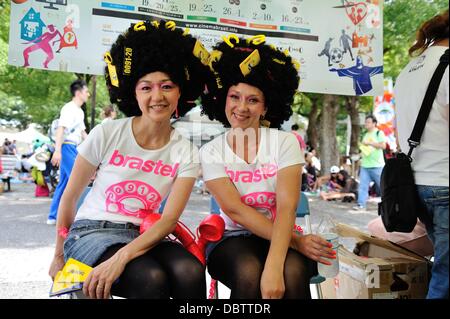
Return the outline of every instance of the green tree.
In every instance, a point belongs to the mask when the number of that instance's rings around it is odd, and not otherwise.
[[[421,25],[427,20],[443,11],[449,7],[449,0],[387,0],[385,4],[384,15],[384,67],[385,77],[395,79],[409,61],[408,51],[415,41],[416,32]]]
[[[21,109],[19,113],[13,113],[21,116],[17,119],[25,126],[32,122],[38,123],[46,129],[58,115],[61,107],[71,99],[69,88],[71,82],[78,78],[90,79],[90,76],[64,72],[47,71],[43,70],[15,67],[8,64],[10,9],[10,0],[0,0],[0,47],[0,93],[21,105]],[[94,110],[95,114],[94,124],[98,122],[101,108],[109,102],[106,86],[102,76],[97,77],[95,104]],[[91,120],[90,116],[93,112],[91,102],[89,102],[87,109],[86,119]],[[13,104],[2,103],[1,109],[4,109]],[[27,113],[28,117],[19,114]]]

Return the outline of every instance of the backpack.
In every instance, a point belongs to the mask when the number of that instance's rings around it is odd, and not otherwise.
[[[431,223],[431,218],[427,213],[426,207],[422,203],[418,193],[411,164],[413,160],[411,156],[414,149],[420,145],[420,141],[424,130],[443,75],[449,63],[449,50],[447,49],[443,56],[440,58],[440,62],[430,82],[412,132],[411,136],[408,140],[410,149],[408,154],[400,153],[396,154],[393,158],[387,160],[382,172],[381,179],[381,195],[382,199],[378,207],[378,214],[380,215],[387,232],[403,232],[408,233],[412,231],[416,225],[418,217],[425,224]]]

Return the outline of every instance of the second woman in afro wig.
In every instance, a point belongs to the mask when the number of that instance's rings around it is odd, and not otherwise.
[[[106,79],[111,99],[127,117],[97,125],[78,149],[78,154],[69,183],[62,200],[58,216],[60,230],[57,245],[61,250],[64,242],[64,259],[73,258],[94,268],[82,287],[85,295],[91,298],[107,298],[111,295],[129,298],[167,299],[171,298],[196,299],[206,298],[206,285],[203,259],[176,242],[163,240],[175,229],[188,200],[199,171],[198,149],[171,126],[171,118],[186,113],[205,88],[205,76],[208,70],[196,56],[195,49],[202,45],[184,30],[177,28],[174,22],[154,21],[134,23],[112,46],[111,51],[105,54],[106,68]],[[92,188],[77,212],[74,206],[96,170],[96,177]],[[59,259],[53,263],[52,274],[61,269],[64,263],[60,254]]]
[[[212,277],[231,289],[231,298],[244,299],[266,298],[273,299],[310,299],[309,278],[317,273],[316,262],[330,264],[325,258],[335,258],[335,254],[326,240],[316,235],[300,235],[301,229],[295,226],[295,213],[299,199],[302,169],[305,162],[304,155],[294,134],[276,129],[292,115],[291,104],[299,83],[298,71],[291,57],[271,46],[264,44],[265,36],[258,36],[247,39],[230,36],[216,46],[209,59],[212,76],[202,100],[204,112],[212,119],[218,120],[230,128],[227,132],[201,147],[200,154],[203,176],[206,186],[218,203],[226,226],[224,235],[220,242],[208,246],[208,270]]]

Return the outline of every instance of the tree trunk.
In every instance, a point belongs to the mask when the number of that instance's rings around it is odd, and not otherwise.
[[[92,78],[92,83],[91,102],[91,120],[90,127],[92,130],[95,126],[96,110],[96,88],[97,80],[96,82],[96,77],[95,74]]]
[[[308,143],[311,147],[312,148],[317,150],[317,149],[319,145],[319,129],[318,131],[319,124],[318,126],[320,110],[319,105],[319,99],[315,98],[311,98],[312,105],[311,110],[308,117],[308,121],[307,136]]]
[[[337,117],[339,110],[339,106],[338,97],[334,95],[324,95],[323,110],[321,118],[320,137],[320,148],[321,172],[322,175],[327,174],[332,166],[335,165],[339,166],[339,150],[336,135]]]
[[[361,130],[359,120],[359,112],[360,102],[358,97],[354,96],[355,97],[348,97],[346,105],[347,111],[351,119],[351,136],[350,151],[350,155],[359,153],[359,146],[358,148],[360,131]]]

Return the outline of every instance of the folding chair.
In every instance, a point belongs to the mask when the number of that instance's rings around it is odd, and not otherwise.
[[[296,216],[298,218],[305,218],[305,224],[306,234],[312,233],[312,230],[310,218],[310,211],[308,199],[305,194],[301,191],[298,207],[297,205]],[[310,285],[314,285],[317,293],[318,299],[323,299],[323,297],[321,289],[320,284],[326,280],[326,279],[318,274],[310,279]],[[210,288],[208,298],[211,299],[218,299],[218,281],[212,278],[211,279]],[[216,200],[211,195],[210,206],[210,210],[212,214],[219,214],[220,210],[219,206]]]

